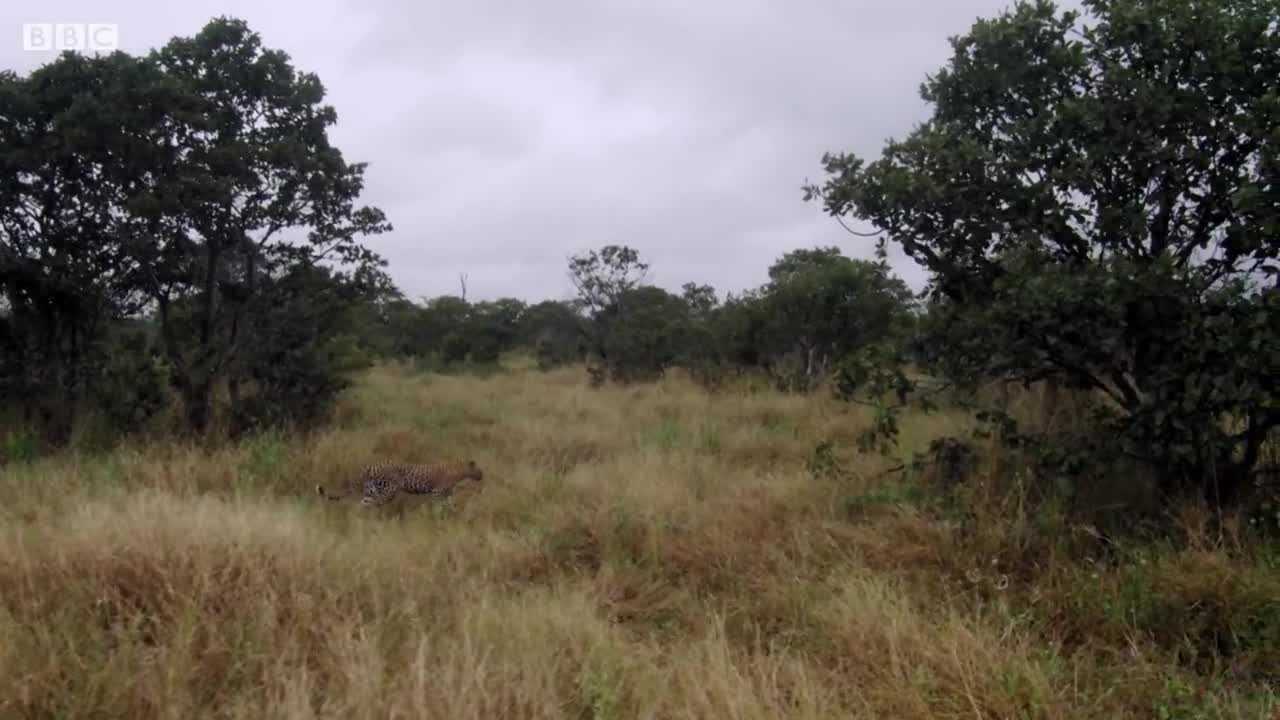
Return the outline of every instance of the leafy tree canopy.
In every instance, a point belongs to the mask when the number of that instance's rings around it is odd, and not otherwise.
[[[989,378],[1052,379],[1098,393],[1099,428],[1117,452],[1143,458],[1160,470],[1168,490],[1200,486],[1216,496],[1231,497],[1246,486],[1264,440],[1280,421],[1276,398],[1280,351],[1280,317],[1275,311],[1280,245],[1280,97],[1275,78],[1280,77],[1280,3],[1275,0],[1084,0],[1085,16],[1042,0],[1024,3],[952,40],[954,56],[921,90],[934,115],[903,140],[890,142],[872,163],[847,152],[824,157],[828,180],[806,192],[821,197],[829,214],[865,220],[881,232],[880,247],[893,242],[932,273],[930,292],[949,301],[933,342],[949,376],[971,382]]]

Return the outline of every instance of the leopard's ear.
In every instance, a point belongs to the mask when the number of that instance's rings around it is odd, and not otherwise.
[[[475,469],[477,467],[476,462],[472,459],[473,460],[468,460],[467,466],[471,469]]]

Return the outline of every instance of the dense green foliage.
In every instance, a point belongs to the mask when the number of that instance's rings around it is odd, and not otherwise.
[[[265,49],[242,22],[220,18],[191,38],[177,38],[143,58],[119,53],[90,59],[69,53],[23,77],[0,75],[0,293],[5,311],[0,342],[5,352],[0,388],[53,440],[66,439],[83,398],[119,394],[110,384],[113,363],[146,367],[157,356],[163,357],[165,378],[180,398],[186,427],[203,433],[211,422],[216,394],[229,390],[232,415],[261,415],[250,407],[272,407],[271,414],[303,422],[315,415],[307,403],[279,406],[282,400],[330,396],[335,369],[313,347],[324,342],[334,321],[310,306],[327,307],[308,279],[323,271],[333,284],[358,286],[357,277],[375,275],[380,262],[356,238],[390,229],[379,210],[354,204],[362,189],[364,165],[347,163],[326,137],[336,117],[316,76],[296,72],[282,52]],[[116,324],[138,318],[149,331],[123,344],[110,341]],[[140,392],[139,411],[154,406],[155,387]],[[119,413],[115,398],[99,411]],[[249,384],[258,395],[243,394]]]
[[[849,153],[826,156],[828,181],[810,192],[822,196],[828,212],[868,221],[931,272],[936,314],[922,339],[937,373],[965,387],[989,380],[1050,381],[1091,394],[1095,422],[1084,436],[1031,437],[997,416],[1008,439],[1052,450],[1056,470],[1104,472],[1116,457],[1138,458],[1158,473],[1163,490],[1171,494],[1198,488],[1214,498],[1232,499],[1252,484],[1262,448],[1280,422],[1277,392],[1280,380],[1280,200],[1275,179],[1280,155],[1280,30],[1280,3],[1273,0],[1085,0],[1092,23],[1043,1],[1023,4],[953,40],[954,58],[924,85],[922,96],[934,106],[933,117],[870,164]],[[1064,443],[1082,452],[1062,454]]]

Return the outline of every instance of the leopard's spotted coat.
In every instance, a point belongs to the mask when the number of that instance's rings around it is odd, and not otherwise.
[[[482,481],[483,473],[473,460],[465,463],[447,462],[424,464],[414,464],[394,462],[380,462],[365,467],[359,476],[362,495],[361,504],[367,506],[380,506],[392,501],[398,494],[427,495],[451,498],[458,485],[467,480]],[[338,500],[345,496],[329,494],[321,485],[316,485],[316,492],[322,497],[332,500]]]

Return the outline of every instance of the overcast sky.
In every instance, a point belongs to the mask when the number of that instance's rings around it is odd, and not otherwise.
[[[562,298],[572,293],[564,272],[569,254],[611,243],[632,245],[651,263],[653,282],[673,290],[686,281],[710,283],[721,292],[759,286],[772,259],[793,248],[835,244],[854,257],[872,257],[872,242],[848,235],[814,203],[802,202],[801,183],[820,179],[823,151],[849,150],[874,156],[889,137],[902,137],[928,113],[917,86],[949,58],[948,36],[966,32],[977,16],[993,16],[1012,0],[483,0],[451,3],[408,0],[46,0],[35,2],[4,0],[0,4],[0,65],[24,73],[55,56],[22,49],[23,22],[116,22],[121,49],[140,54],[176,35],[191,36],[216,14],[243,18],[272,47],[288,51],[298,68],[318,73],[340,118],[331,135],[349,160],[369,162],[364,202],[383,208],[396,229],[367,243],[387,258],[393,279],[411,297],[458,292],[458,274],[468,275],[468,297]],[[909,261],[895,259],[895,268],[916,287],[923,276]]]

